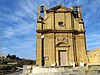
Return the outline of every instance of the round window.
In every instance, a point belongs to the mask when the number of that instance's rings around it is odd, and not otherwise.
[[[64,25],[64,23],[63,22],[59,22],[58,25],[63,27]]]

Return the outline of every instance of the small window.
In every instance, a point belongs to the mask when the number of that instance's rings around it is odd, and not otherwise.
[[[59,22],[58,25],[63,27],[64,25],[64,23],[63,22]]]

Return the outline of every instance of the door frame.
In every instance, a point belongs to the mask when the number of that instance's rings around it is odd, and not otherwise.
[[[59,60],[59,53],[60,49],[62,52],[64,50],[65,52],[65,49],[68,54],[67,57],[68,61],[67,66],[68,66],[70,61],[69,60],[69,47],[56,47],[56,62],[57,66],[61,66],[58,64],[60,63]]]

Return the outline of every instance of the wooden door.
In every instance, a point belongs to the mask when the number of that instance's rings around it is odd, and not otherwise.
[[[67,53],[64,49],[64,51],[59,51],[59,65],[62,66],[67,66],[67,61],[68,63],[67,57]]]

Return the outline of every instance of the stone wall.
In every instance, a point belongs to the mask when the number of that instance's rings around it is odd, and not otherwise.
[[[98,69],[94,69],[94,67],[95,66],[91,66],[93,67],[91,70],[91,67],[89,69],[88,66],[82,67],[42,67],[36,66],[24,65],[23,68],[23,73],[19,75],[100,75],[100,66],[98,66]]]
[[[87,56],[89,60],[89,63],[92,64],[100,64],[100,48],[98,48],[94,50],[87,51]]]

